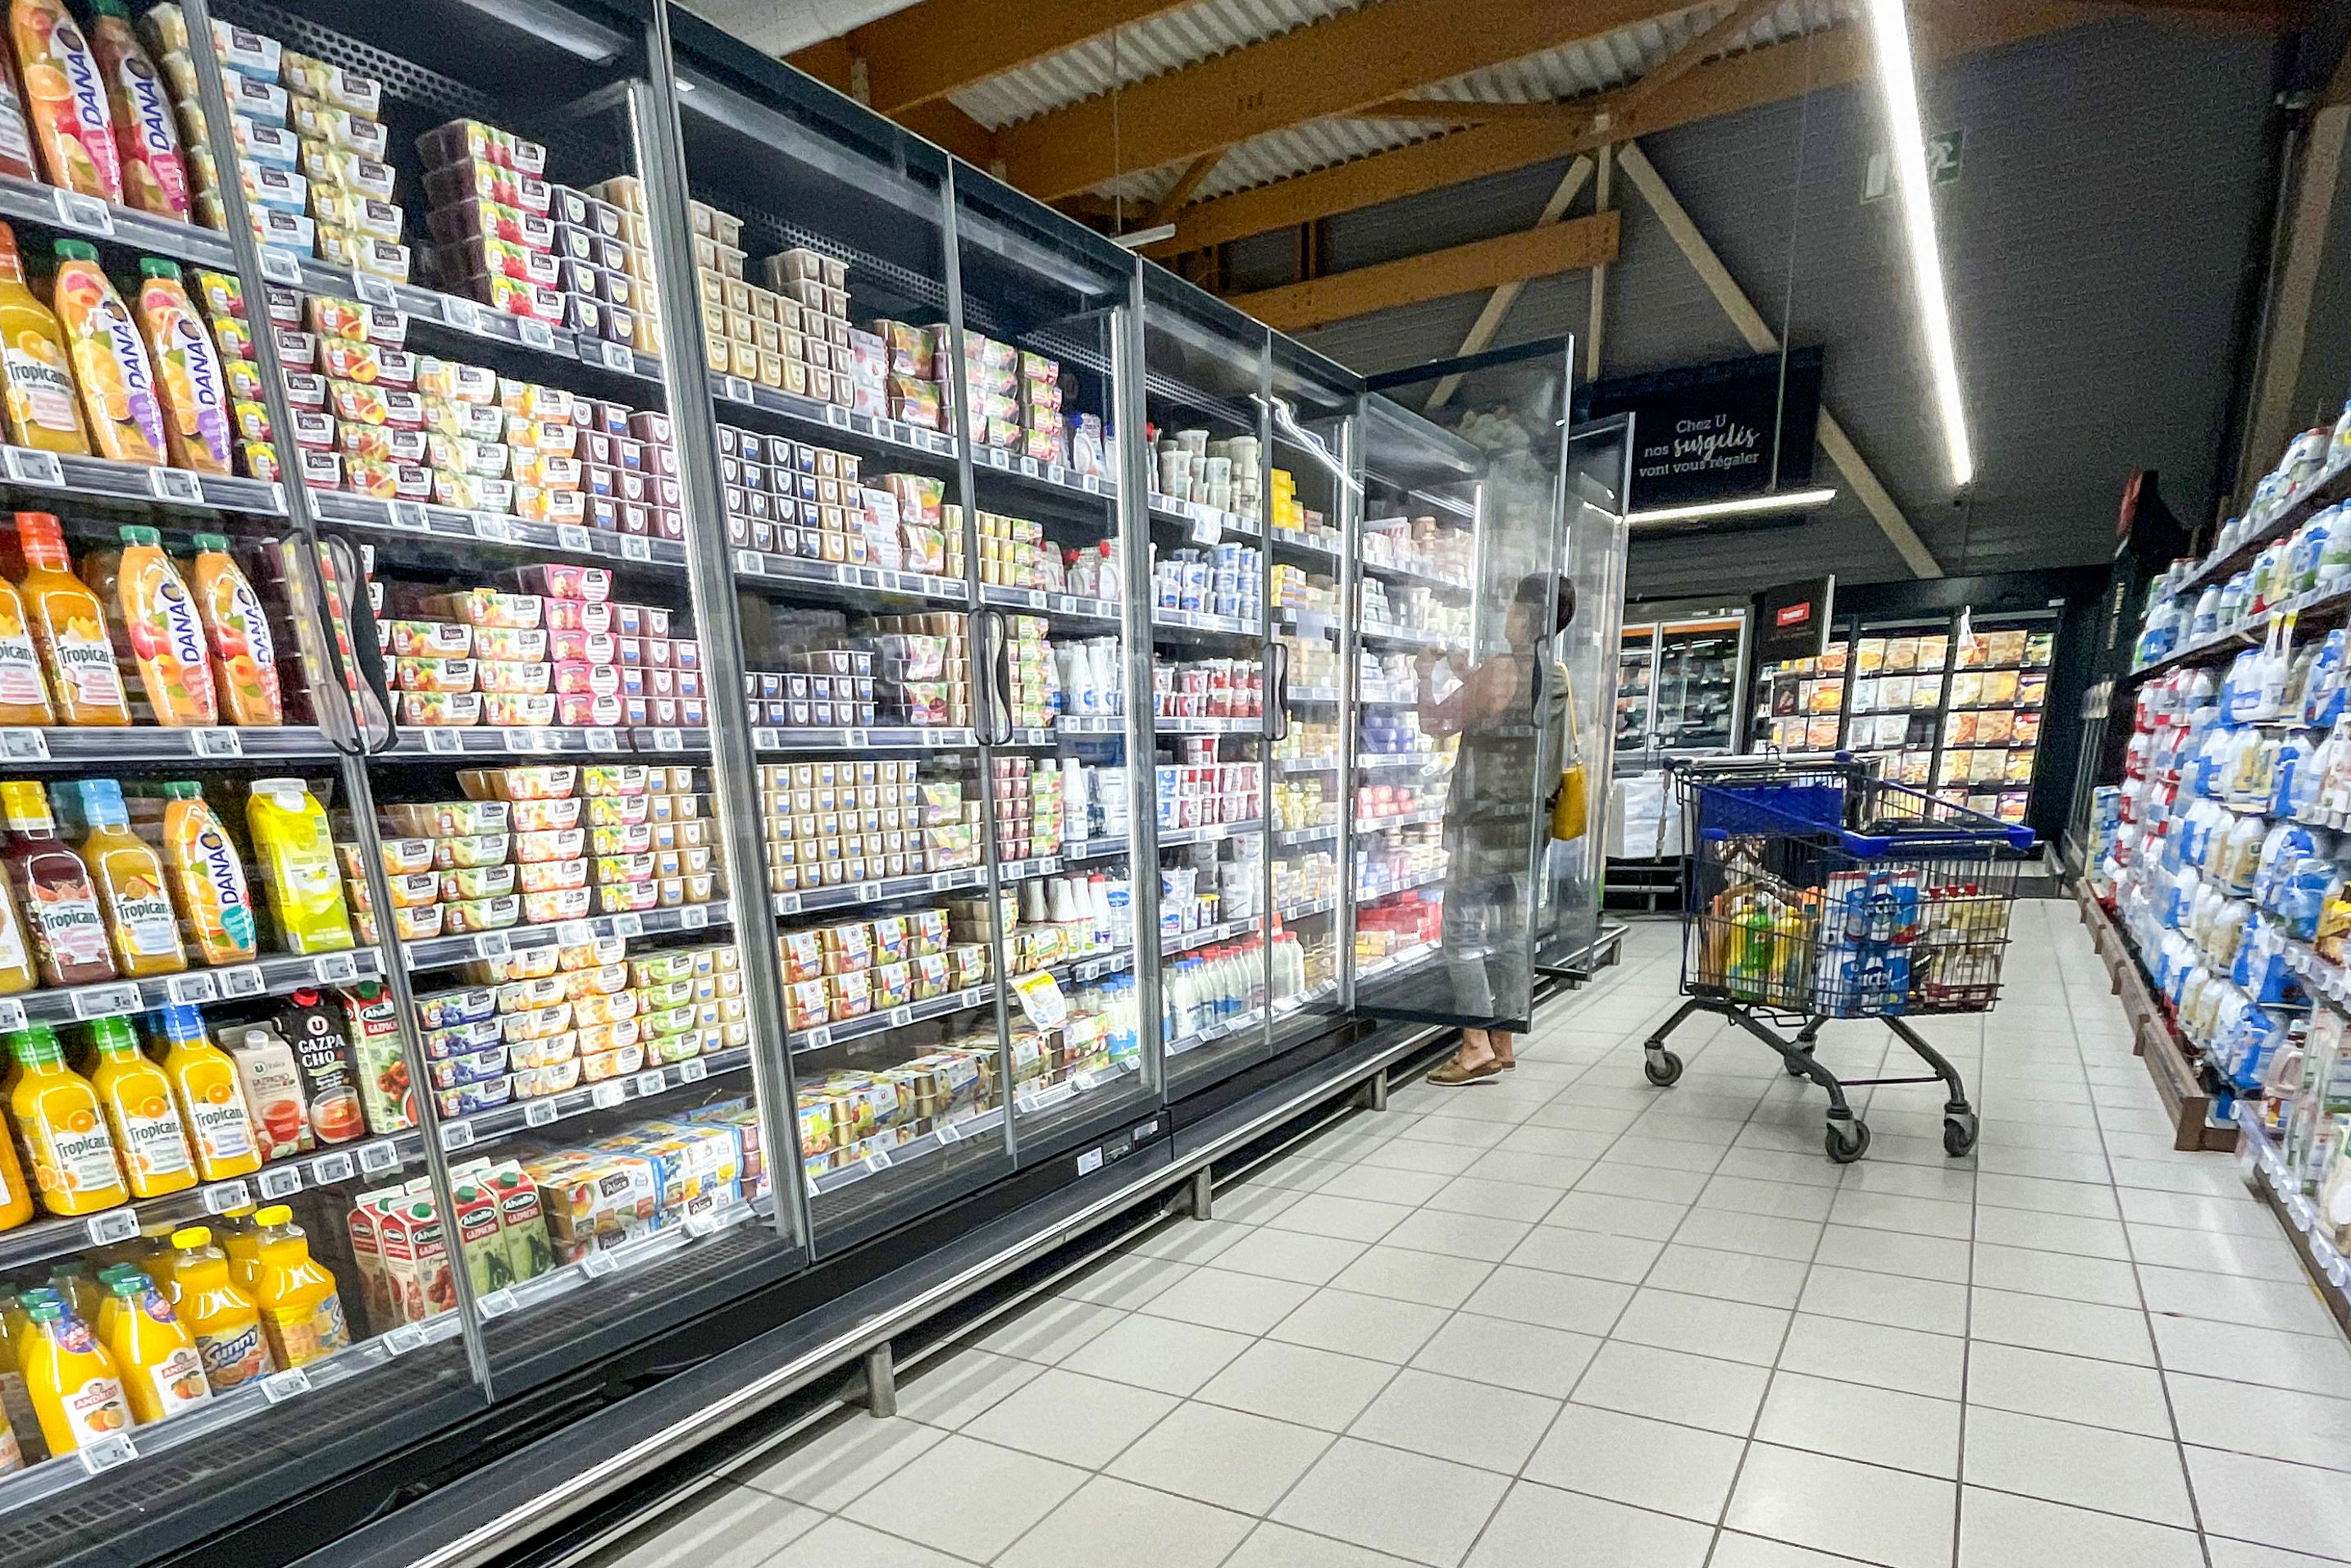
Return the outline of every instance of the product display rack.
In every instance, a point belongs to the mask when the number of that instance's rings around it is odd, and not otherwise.
[[[225,532],[268,603],[294,706],[283,727],[0,727],[0,778],[200,781],[217,809],[253,778],[300,776],[351,847],[343,896],[379,920],[373,943],[0,997],[0,1030],[199,1007],[217,1031],[319,989],[375,998],[404,1118],[177,1193],[0,1231],[0,1284],[152,1253],[172,1227],[284,1202],[338,1283],[352,1344],[178,1417],[0,1477],[0,1564],[153,1561],[235,1536],[289,1498],[329,1494],[302,1550],[367,1511],[397,1451],[526,1399],[698,1319],[1014,1187],[1040,1192],[1165,1134],[1171,1111],[1383,1018],[1446,1017],[1408,987],[1437,971],[1447,765],[1366,747],[1420,707],[1416,658],[1469,654],[1533,559],[1558,559],[1556,516],[1505,549],[1486,538],[1479,451],[1376,397],[1340,368],[684,15],[576,0],[537,5],[186,5],[195,38],[218,20],[383,84],[381,116],[413,248],[428,244],[419,135],[458,118],[537,139],[549,183],[607,193],[659,332],[624,342],[461,297],[422,263],[402,282],[259,243],[233,189],[225,233],[60,199],[37,183],[0,182],[21,241],[90,233],[118,278],[149,253],[236,275],[251,316],[318,295],[397,312],[407,353],[477,372],[643,452],[644,530],[348,487],[356,470],[255,480],[0,449],[0,487],[61,513],[76,559],[126,521],[153,522],[184,562],[193,533]],[[351,1218],[409,1209],[448,1229],[498,1172],[526,1170],[552,1210],[559,1161],[687,1159],[630,1221],[560,1232],[548,1266],[518,1272],[449,1247],[423,1295],[370,1290]],[[646,670],[643,705],[492,703],[471,723],[406,640],[513,630],[603,638],[601,604],[617,622],[609,668]],[[847,368],[776,383],[738,334],[727,283],[794,282],[846,366],[872,329],[893,370],[876,402]],[[538,982],[644,1009],[634,1043],[603,1029],[575,1077],[515,1065],[538,1025],[452,1023],[480,997],[527,1014]],[[550,874],[480,841],[568,833],[580,821],[584,898],[519,902]],[[253,361],[269,427],[297,432],[301,340],[259,332]],[[196,50],[216,162],[235,166],[223,62]],[[541,627],[497,625],[498,595],[575,607]],[[1162,566],[1201,561],[1206,597],[1161,604]],[[816,509],[798,539],[748,497],[783,492]],[[835,536],[872,547],[883,496],[898,518],[885,555],[835,557]],[[441,858],[430,898],[393,859]],[[1396,525],[1443,551],[1397,556]]]

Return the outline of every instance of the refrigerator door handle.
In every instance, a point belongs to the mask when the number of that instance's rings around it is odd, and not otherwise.
[[[1276,741],[1288,738],[1290,733],[1289,697],[1290,651],[1288,643],[1278,639],[1270,644],[1270,651],[1273,656],[1268,685],[1269,688],[1267,696],[1268,738]]]
[[[1010,744],[1013,735],[1005,619],[1001,613],[991,610],[976,611],[984,677],[978,684],[983,707],[981,729],[985,742],[992,747]]]

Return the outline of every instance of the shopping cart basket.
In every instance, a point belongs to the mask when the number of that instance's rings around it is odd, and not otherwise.
[[[1829,1096],[1825,1145],[1831,1159],[1847,1164],[1867,1150],[1870,1131],[1848,1105],[1847,1091],[1879,1084],[1939,1082],[1948,1086],[1943,1145],[1955,1157],[1973,1147],[1978,1124],[1957,1071],[1905,1020],[1915,1016],[1988,1011],[1996,1004],[2019,865],[2034,842],[2032,833],[1874,776],[1868,765],[1838,754],[1692,760],[1673,765],[1694,862],[1685,904],[1680,1009],[1645,1042],[1645,1071],[1654,1084],[1671,1086],[1684,1068],[1666,1040],[1694,1011],[1718,1013],[1780,1053],[1790,1074],[1817,1082]],[[1819,1031],[1828,1020],[1876,1018],[1934,1070],[1931,1076],[1840,1080],[1814,1058]]]

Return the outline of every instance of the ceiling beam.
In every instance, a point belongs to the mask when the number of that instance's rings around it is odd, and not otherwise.
[[[1146,254],[1163,257],[1597,149],[1603,141],[1643,135],[1799,97],[1809,90],[1844,85],[1864,78],[1873,67],[1865,36],[1847,26],[1695,67],[1628,114],[1615,114],[1616,96],[1604,93],[1572,101],[1582,117],[1546,122],[1502,122],[1463,131],[1191,205],[1176,214],[1176,235],[1146,248]],[[1934,59],[1991,48],[2113,16],[2114,6],[2054,0],[1939,0],[1918,14],[1923,54]],[[1593,123],[1602,113],[1612,116],[1604,131]]]
[[[1410,98],[1389,99],[1348,111],[1344,119],[1423,121],[1460,125],[1492,123],[1506,120],[1553,123],[1589,117],[1589,107],[1576,102],[1540,101],[1489,101]]]
[[[1495,237],[1265,290],[1230,297],[1230,304],[1281,331],[1295,331],[1384,309],[1602,265],[1615,258],[1619,233],[1617,214],[1609,212],[1573,222]]]
[[[1491,343],[1523,289],[1525,280],[1514,280],[1496,287],[1465,337],[1456,358],[1463,358],[1484,351]],[[1591,158],[1579,156],[1573,162],[1541,214],[1535,227],[1559,223],[1594,168]],[[1439,379],[1422,411],[1431,416],[1452,398],[1464,378],[1456,372]]]
[[[894,118],[904,110],[1115,30],[1179,8],[1185,0],[926,0],[792,54],[789,62]],[[864,78],[862,94],[854,89],[861,63]]]
[[[1391,99],[1478,68],[1591,37],[1683,8],[1667,0],[1520,0],[1509,4],[1464,4],[1462,0],[1373,0],[1370,4],[1253,45],[1006,127],[998,135],[998,150],[1009,182],[1048,202],[1097,185],[1123,172],[1152,169],[1264,133]]]
[[[1618,94],[1617,114],[1628,114],[1711,57],[1733,47],[1763,15],[1778,10],[1782,0],[1742,0],[1740,5],[1684,46],[1653,66]]]
[[[1167,222],[1190,198],[1193,193],[1224,158],[1224,150],[1218,149],[1203,154],[1193,162],[1150,207],[1142,226],[1147,228]]]

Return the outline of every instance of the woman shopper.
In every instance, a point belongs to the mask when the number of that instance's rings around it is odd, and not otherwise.
[[[1511,1033],[1496,1025],[1526,1010],[1531,991],[1529,902],[1539,852],[1548,837],[1552,798],[1560,786],[1569,695],[1565,674],[1553,661],[1551,643],[1573,622],[1576,595],[1573,580],[1536,573],[1520,580],[1503,624],[1503,650],[1463,674],[1452,669],[1452,655],[1422,654],[1417,663],[1420,726],[1433,737],[1461,736],[1449,788],[1444,838],[1447,856],[1441,943],[1457,1015],[1466,1020],[1457,1053],[1427,1075],[1430,1083],[1452,1087],[1482,1082],[1516,1068]],[[1458,677],[1458,684],[1440,699],[1434,693],[1439,668]]]

